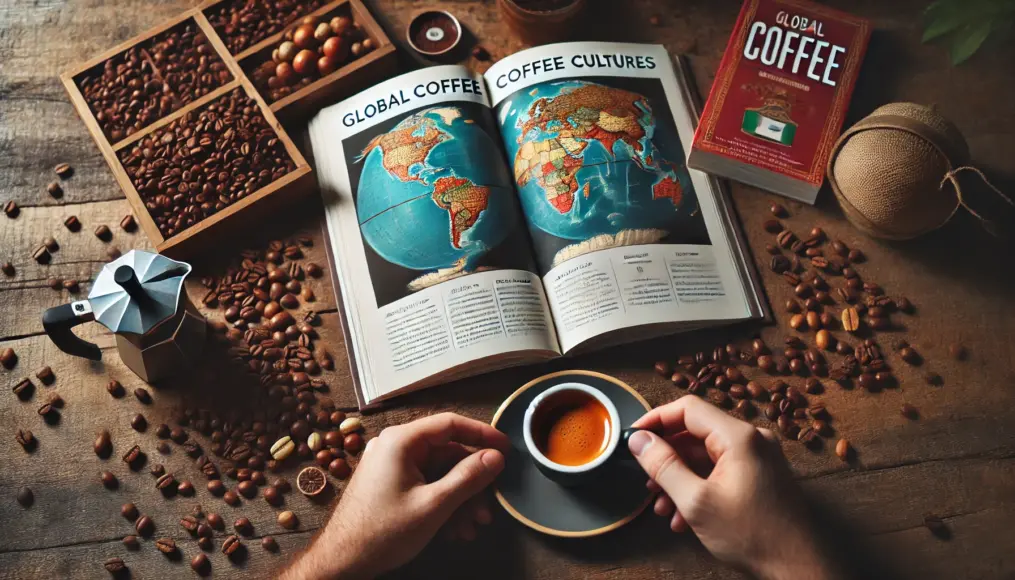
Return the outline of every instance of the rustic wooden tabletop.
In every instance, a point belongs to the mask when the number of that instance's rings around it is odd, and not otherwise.
[[[0,578],[104,578],[103,561],[122,555],[136,577],[188,577],[197,545],[176,522],[196,504],[223,514],[228,522],[244,514],[254,523],[255,536],[275,535],[281,553],[263,552],[252,538],[248,558],[235,565],[217,551],[210,553],[214,575],[266,576],[308,541],[327,516],[327,501],[312,503],[296,492],[285,499],[301,520],[297,530],[285,531],[276,522],[276,509],[257,499],[233,509],[204,491],[204,479],[180,449],[160,458],[153,433],[132,431],[129,417],[143,411],[152,426],[168,420],[180,407],[193,405],[194,388],[154,388],[154,402],[146,407],[130,396],[113,400],[103,387],[112,377],[131,390],[143,383],[119,361],[110,333],[94,323],[82,331],[104,349],[103,362],[93,363],[61,353],[42,332],[41,311],[75,299],[68,291],[48,288],[48,278],[80,279],[82,297],[111,248],[150,248],[142,233],[127,234],[116,225],[130,209],[58,80],[58,73],[196,4],[192,0],[85,2],[7,0],[0,9],[0,201],[14,200],[22,209],[15,219],[0,215],[0,261],[12,260],[17,274],[0,277],[0,349],[13,347],[19,359],[13,369],[0,369],[0,522]],[[892,358],[901,386],[878,393],[830,388],[821,398],[833,415],[836,435],[818,452],[788,441],[784,447],[805,492],[841,552],[866,570],[864,577],[923,578],[1015,578],[1015,391],[1015,316],[1010,247],[995,242],[962,215],[942,230],[907,244],[870,240],[849,225],[826,190],[816,208],[787,203],[792,216],[785,221],[797,231],[816,225],[869,255],[862,275],[916,304],[915,315],[899,317],[902,327],[881,337],[887,350],[893,339],[905,338],[924,354],[924,366],[913,369]],[[874,21],[875,30],[850,113],[850,123],[887,101],[934,103],[964,131],[975,161],[1005,190],[1015,191],[1015,86],[1011,44],[992,44],[961,67],[950,66],[945,48],[920,43],[923,0],[831,2]],[[742,575],[716,563],[690,535],[676,536],[649,514],[602,538],[572,541],[541,536],[499,512],[494,525],[470,546],[437,542],[400,575],[419,577],[734,578]],[[681,393],[651,370],[654,362],[752,336],[759,328],[738,328],[654,341],[551,365],[497,373],[411,395],[364,419],[369,437],[387,426],[446,409],[489,421],[500,401],[525,381],[554,369],[587,368],[620,376],[658,406]],[[681,2],[618,1],[596,8],[584,38],[656,42],[688,56],[699,87],[709,87],[740,5],[734,1],[689,0]],[[780,308],[792,290],[764,266],[767,235],[760,226],[774,197],[735,183],[731,191],[776,313],[777,324],[759,330],[770,344],[781,344],[788,316]],[[131,473],[118,458],[100,461],[90,448],[98,429],[108,428],[120,453],[135,443],[175,473],[199,484],[195,498],[162,499],[147,472]],[[493,0],[426,3],[451,10],[496,59],[523,47],[502,24]],[[324,374],[338,406],[355,407],[335,302],[326,277],[313,284],[322,318],[321,341],[338,356],[337,370]],[[155,519],[159,535],[179,540],[184,558],[168,560],[149,543],[131,553],[119,541],[133,530],[118,511],[129,500]],[[260,245],[275,236],[311,235],[310,259],[326,263],[316,223],[319,206],[312,202],[279,217],[275,233],[261,233]],[[401,39],[410,14],[422,3],[406,0],[376,0],[369,4],[393,38]],[[76,167],[59,200],[46,193],[54,166],[63,161]],[[53,391],[66,401],[59,423],[47,426],[35,411]],[[61,247],[49,265],[37,265],[30,253],[47,236],[55,236]],[[853,463],[843,463],[831,452],[836,437],[847,437],[858,451]],[[20,401],[11,390],[24,377],[32,377],[37,389],[30,403]],[[27,454],[14,439],[18,427],[35,431],[39,447]],[[923,525],[926,513],[941,517],[948,537],[936,537]],[[21,486],[32,487],[36,502],[26,510],[14,500]],[[46,387],[33,377],[44,364],[52,367],[56,382]],[[113,492],[101,485],[98,472],[108,469],[120,478]],[[103,242],[90,233],[101,223],[113,228],[113,241]],[[949,344],[965,344],[970,355],[962,362],[948,355]],[[73,214],[85,225],[80,233],[68,233],[62,221]],[[918,420],[904,419],[898,410],[905,401],[919,409]],[[945,384],[931,387],[921,377],[927,370],[942,374]],[[197,283],[187,289],[199,300]]]

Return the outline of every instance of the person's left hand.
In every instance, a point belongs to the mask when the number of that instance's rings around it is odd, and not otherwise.
[[[324,529],[310,548],[295,561],[287,572],[295,578],[340,577],[371,577],[403,565],[417,555],[443,526],[452,537],[469,540],[476,535],[475,524],[487,524],[493,519],[484,499],[477,495],[493,482],[504,466],[504,454],[511,445],[507,436],[487,424],[450,413],[444,413],[386,429],[368,443],[353,477]]]

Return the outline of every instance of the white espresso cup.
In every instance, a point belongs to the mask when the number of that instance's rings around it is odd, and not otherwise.
[[[622,439],[626,442],[626,437],[623,437],[618,410],[612,401],[601,391],[588,385],[570,382],[557,385],[546,390],[533,399],[526,410],[523,422],[523,433],[526,449],[541,472],[549,478],[563,485],[577,485],[586,481],[596,472],[605,466],[616,455],[629,457],[629,453],[615,454]],[[605,448],[593,459],[586,463],[578,465],[566,465],[553,461],[546,456],[537,444],[533,431],[534,427],[533,423],[538,411],[542,410],[545,405],[553,403],[552,398],[566,391],[576,391],[593,398],[605,408],[608,414],[610,431]]]

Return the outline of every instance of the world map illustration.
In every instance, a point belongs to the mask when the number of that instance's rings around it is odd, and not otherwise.
[[[647,98],[641,94],[580,79],[543,83],[501,105],[501,122],[523,208],[530,224],[551,235],[577,242],[558,251],[552,265],[582,254],[610,247],[657,242],[670,234],[681,217],[696,209],[690,177],[682,163],[684,153],[672,123],[659,123]]]
[[[477,264],[482,256],[505,239],[513,225],[512,183],[495,143],[489,135],[458,107],[445,106],[424,110],[408,116],[388,131],[375,137],[365,146],[359,159],[364,164],[357,190],[357,215],[364,241],[382,258],[405,268],[426,272],[408,284],[412,292],[481,269]]]

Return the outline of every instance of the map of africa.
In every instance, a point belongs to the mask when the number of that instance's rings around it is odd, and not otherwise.
[[[416,290],[475,270],[480,257],[505,238],[512,222],[509,218],[511,181],[504,169],[496,146],[490,137],[457,107],[438,107],[424,110],[408,116],[387,132],[376,136],[365,146],[359,159],[364,163],[357,194],[357,212],[363,237],[373,250],[384,259],[406,268],[429,271],[410,283],[410,289]]]
[[[541,83],[501,106],[502,125],[513,162],[513,171],[527,219],[538,228],[554,236],[579,242],[559,252],[553,263],[605,247],[656,242],[670,234],[681,217],[689,214],[685,198],[693,195],[690,178],[682,164],[683,151],[672,123],[659,123],[648,99],[639,93],[582,80]]]

